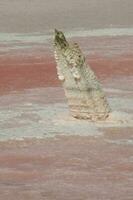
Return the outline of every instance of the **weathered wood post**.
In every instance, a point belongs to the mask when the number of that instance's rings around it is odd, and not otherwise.
[[[58,77],[62,82],[63,87],[65,91],[66,96],[68,100],[69,108],[70,106],[70,111],[73,117],[81,119],[88,119],[94,121],[101,120],[105,120],[108,116],[111,110],[108,104],[107,100],[99,82],[96,77],[94,73],[88,65],[86,64],[84,55],[82,53],[78,45],[79,44],[73,43],[75,44],[69,44],[66,39],[64,35],[61,31],[55,30],[54,46],[55,50],[55,58],[57,65],[57,71]]]

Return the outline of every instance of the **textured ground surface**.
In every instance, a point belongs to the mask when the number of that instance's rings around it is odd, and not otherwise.
[[[0,199],[13,200],[41,200],[45,199],[52,200],[69,200],[82,200],[86,199],[97,200],[101,199],[105,200],[109,199],[116,200],[132,200],[133,193],[132,189],[133,179],[133,169],[132,130],[128,129],[109,129],[104,136],[98,138],[88,137],[65,137],[53,139],[48,139],[39,141],[35,140],[20,142],[8,142],[0,144]]]
[[[0,117],[0,200],[133,200],[133,125],[132,121],[133,113],[133,37],[132,21],[133,15],[132,9],[133,5],[133,0],[105,0],[101,1],[97,0],[84,0],[52,1],[34,0],[30,1],[6,0],[0,1]],[[59,29],[63,30],[72,40],[79,43],[87,58],[87,62],[89,63],[103,84],[106,93],[113,110],[117,111],[114,115],[117,123],[108,123],[94,124],[83,121],[83,122],[72,119],[69,115],[66,100],[60,84],[57,79],[52,46],[52,33],[54,25]]]
[[[11,36],[18,40],[4,41],[1,38],[0,57],[0,112],[0,200],[6,199],[13,200],[39,200],[43,199],[50,200],[85,200],[111,199],[114,200],[132,200],[133,192],[132,188],[133,182],[133,124],[128,121],[133,115],[132,103],[133,101],[133,71],[132,36],[118,36],[112,37],[108,36],[96,37],[74,37],[73,40],[78,41],[87,56],[87,61],[92,67],[103,84],[107,95],[113,110],[117,110],[120,118],[121,114],[126,114],[124,120],[128,122],[124,124],[102,124],[96,125],[86,122],[75,121],[69,117],[66,101],[62,90],[56,76],[55,64],[52,53],[52,46],[49,46],[49,39],[42,42],[39,35],[30,36]],[[57,137],[48,139],[47,136],[55,136]],[[46,138],[36,140],[36,138]],[[21,140],[24,137],[28,139]],[[16,142],[14,139],[20,139]]]

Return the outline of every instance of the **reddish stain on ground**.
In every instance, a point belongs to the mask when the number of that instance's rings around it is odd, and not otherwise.
[[[4,54],[3,46],[0,47],[2,49],[0,55],[0,93],[4,93],[9,91],[25,89],[26,88],[44,87],[51,86],[59,86],[60,84],[57,78],[56,65],[54,59],[53,50],[46,47],[48,46],[41,43],[39,47],[35,42],[30,50],[26,50],[24,48],[27,43],[17,43],[18,46],[23,46],[23,49],[12,50],[12,45],[14,48],[16,44],[9,45],[9,52]],[[110,78],[114,78],[120,76],[129,76],[133,75],[133,44],[132,46],[133,37],[120,36],[122,37],[90,37],[82,38],[84,37],[75,38],[71,39],[71,40],[79,43],[83,51],[86,55],[86,60],[90,65],[100,79],[103,80]],[[8,45],[4,43],[4,47],[8,49]],[[32,45],[31,41],[29,44]]]
[[[0,144],[0,200],[44,200],[109,200],[132,200],[133,194],[132,186],[133,184],[133,168],[132,129],[128,128],[110,128],[102,130],[106,134],[97,138],[89,137],[58,137],[54,139],[14,141],[2,142]],[[60,84],[57,78],[55,64],[52,54],[46,54],[42,52],[40,58],[33,56],[17,54],[1,54],[0,59],[0,93],[2,94],[16,90],[21,90],[29,88],[33,88],[53,86],[59,86]],[[87,61],[91,66],[101,80],[107,80],[113,78],[117,80],[117,77],[132,76],[133,74],[133,57],[132,52],[128,53],[107,56],[105,53],[105,46],[99,54],[100,48],[99,46],[99,51],[92,53],[87,56]],[[101,41],[95,41],[95,45],[99,43]],[[91,44],[93,48],[94,43]]]
[[[30,58],[27,63],[25,58],[22,62],[19,58],[11,61],[9,60],[8,62],[8,55],[6,63],[2,63],[1,59],[0,62],[0,93],[4,93],[9,91],[26,89],[27,88],[47,87],[54,86],[52,87],[60,86],[60,82],[58,80],[56,72],[56,65],[53,57],[45,58],[39,63],[36,62],[38,61],[34,58]],[[109,78],[116,78],[122,76],[129,76],[133,75],[133,55],[123,55],[125,56],[121,56],[110,58],[95,56],[88,56],[87,58],[87,62],[95,72],[97,75],[101,80],[105,80]]]
[[[130,129],[126,129],[126,136],[124,129],[120,130],[111,129],[106,136],[95,139],[90,137],[59,137],[54,139],[36,140],[28,140],[15,142],[15,141],[3,143],[0,146],[0,199],[13,200],[27,200],[25,199],[38,200],[44,199],[53,200],[82,200],[87,199],[96,200],[100,199],[107,200],[107,199],[120,200],[132,199],[133,193],[132,187],[133,175],[132,173],[133,169],[132,161],[133,157],[132,145],[124,144],[115,144],[115,142],[124,139],[132,137]],[[124,136],[120,136],[122,132]]]
[[[0,68],[0,92],[10,91],[15,90],[19,90],[29,88],[33,88],[51,86],[55,86],[59,85],[59,81],[57,79],[56,74],[56,70],[55,66],[54,61],[46,58],[40,63],[37,62],[34,58],[34,56],[32,59],[28,59],[27,57],[28,63],[25,58],[23,61],[18,58],[14,60],[13,59],[11,64],[10,60],[8,63],[8,56],[7,59],[6,63],[2,63],[1,61]]]
[[[118,56],[117,58],[103,58],[97,57],[91,58],[90,59],[88,55],[88,62],[92,68],[101,79],[105,79],[107,80],[109,78],[116,78],[122,76],[133,76],[133,55],[126,55],[122,56]]]

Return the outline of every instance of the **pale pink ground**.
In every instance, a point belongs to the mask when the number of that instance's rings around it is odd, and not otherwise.
[[[98,137],[65,136],[39,140],[35,139],[26,139],[23,141],[10,141],[0,142],[0,200],[77,200],[132,200],[133,196],[133,147],[133,128],[117,128],[101,128],[102,135]],[[48,51],[44,53],[42,47],[39,47],[40,50],[32,48],[29,54],[22,51],[12,51],[8,53],[1,53],[0,62],[0,89],[1,97],[8,94],[9,99],[5,99],[1,104],[1,108],[16,103],[21,103],[21,100],[26,101],[25,95],[19,99],[12,98],[13,93],[22,91],[25,89],[53,86],[61,86],[57,79],[55,65],[53,55]],[[117,88],[121,90],[129,91],[129,100],[132,96],[132,84],[130,81],[133,74],[133,58],[132,51],[122,53],[121,48],[118,49],[120,42],[126,41],[125,46],[132,43],[132,37],[127,39],[127,37],[121,38],[117,37],[115,41],[111,38],[102,39],[90,38],[92,39],[85,38],[80,41],[82,46],[86,44],[85,49],[96,46],[87,58],[87,62],[89,62],[105,86],[110,87]],[[62,98],[65,99],[62,92],[58,98],[55,92],[51,96],[33,98],[35,103],[41,102],[41,104],[60,102]],[[126,94],[122,95],[117,94],[122,99]],[[116,95],[110,92],[108,95]],[[109,43],[111,48],[107,49]],[[114,53],[116,48],[118,54]],[[114,49],[112,45],[116,45]],[[34,49],[34,54],[31,53]],[[103,48],[103,42],[105,45]],[[2,129],[4,135],[4,129]]]
[[[108,129],[107,133],[102,137],[96,139],[89,137],[58,137],[54,139],[36,140],[27,140],[19,142],[12,141],[12,142],[1,143],[0,148],[0,199],[13,200],[44,200],[42,199],[51,200],[93,200],[97,200],[101,199],[105,200],[109,199],[116,200],[132,200],[133,192],[132,188],[133,180],[133,155],[132,144],[130,144],[130,139],[132,139],[132,130],[128,129]]]

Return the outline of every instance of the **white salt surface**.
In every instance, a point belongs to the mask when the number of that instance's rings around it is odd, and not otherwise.
[[[99,122],[95,123],[84,120],[75,119],[71,116],[61,88],[44,88],[40,89],[27,90],[23,92],[19,93],[14,93],[9,95],[1,96],[0,99],[0,140],[18,139],[29,138],[40,138],[51,137],[57,135],[71,135],[90,136],[97,137],[103,134],[99,128],[104,127],[133,127],[133,110],[132,106],[133,100],[133,94],[127,97],[119,97],[119,93],[117,90],[113,89],[115,96],[108,98],[110,104],[113,111],[107,120],[103,122]],[[50,100],[48,101],[52,103],[46,103],[45,99]],[[125,94],[127,91],[121,91]],[[110,89],[106,89],[106,91],[110,91]]]
[[[102,36],[133,36],[133,28],[113,28],[95,29],[87,29],[79,28],[81,29],[77,29],[65,30],[67,38],[68,37],[89,37],[93,36],[97,37]],[[0,42],[5,43],[9,42],[8,43],[19,42],[34,42],[32,41],[39,43],[46,43],[50,38],[51,40],[51,35],[53,35],[53,29],[51,29],[51,30],[43,32],[32,32],[32,34],[28,33],[11,33],[1,32],[0,35]]]

